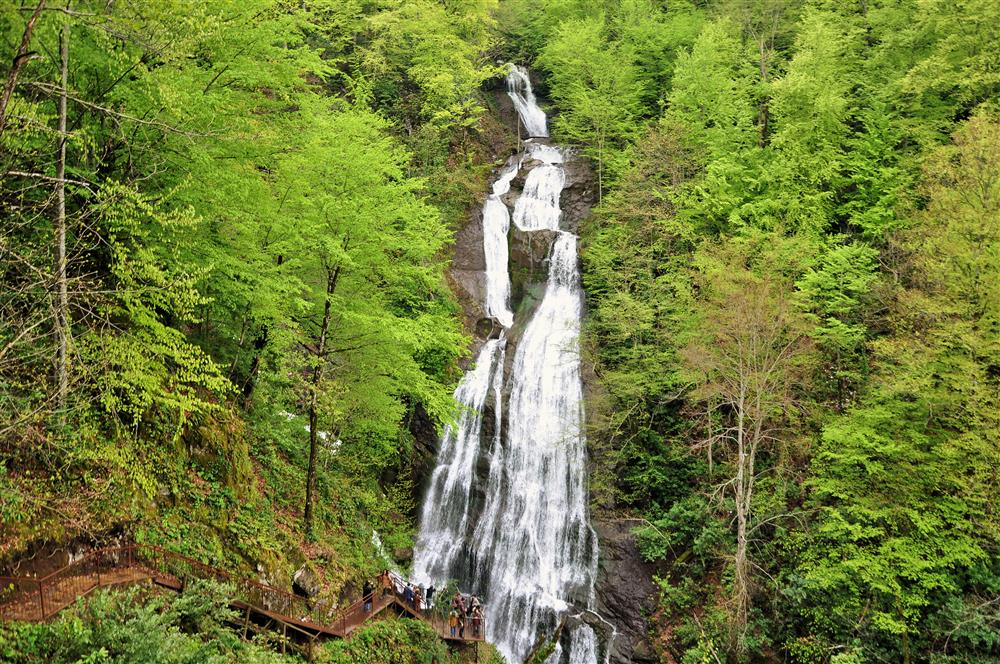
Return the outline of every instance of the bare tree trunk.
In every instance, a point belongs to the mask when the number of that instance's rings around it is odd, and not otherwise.
[[[14,58],[0,101],[0,134],[2,134],[6,125],[6,111],[16,85],[17,78],[21,68],[30,57],[29,48],[32,33],[35,25],[45,4],[45,0],[40,0],[26,25],[19,48]]]
[[[58,343],[57,370],[57,405],[63,422],[65,419],[66,401],[69,381],[68,370],[69,335],[66,244],[66,216],[65,175],[67,132],[67,96],[70,26],[68,22],[61,28],[60,39],[61,67],[61,91],[59,101],[59,146],[56,189],[57,200],[56,241],[56,263],[58,298],[56,316]]]
[[[758,521],[753,509],[756,475],[756,453],[777,442],[772,433],[793,406],[792,391],[801,384],[795,357],[807,351],[800,320],[787,317],[784,295],[752,277],[719,276],[719,283],[726,288],[718,297],[707,288],[707,336],[684,351],[687,365],[705,373],[706,381],[699,393],[709,418],[707,443],[722,442],[721,450],[731,461],[731,472],[718,488],[722,496],[732,489],[734,500],[730,523],[735,525],[735,547],[731,559],[733,576],[729,606],[729,632],[731,652],[737,660],[746,655],[749,617],[753,604],[754,563],[749,545]],[[712,430],[711,415],[718,410],[723,418],[722,434],[716,435]]]
[[[753,478],[747,467],[749,458],[746,425],[746,412],[745,408],[746,388],[741,386],[737,407],[737,450],[735,488],[735,505],[737,521],[737,545],[734,560],[733,623],[736,651],[740,653],[744,651],[750,599],[749,582],[749,565],[747,552],[749,511],[749,490]]]
[[[599,157],[598,158],[598,203],[601,203],[603,198],[603,177],[604,155],[604,134],[602,130],[599,135],[598,148]]]
[[[331,317],[332,304],[331,300],[336,287],[341,267],[338,266],[332,270],[328,268],[326,295],[324,307],[324,312],[316,354],[317,362],[312,374],[308,415],[309,421],[310,447],[306,488],[306,501],[304,511],[304,522],[306,533],[311,533],[314,525],[314,508],[317,480],[318,432],[318,398],[325,362],[325,356]]]

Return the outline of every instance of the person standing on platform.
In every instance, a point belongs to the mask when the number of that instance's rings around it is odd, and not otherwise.
[[[364,609],[365,613],[371,612],[373,603],[373,587],[370,580],[366,579],[364,582],[362,591],[363,595]]]
[[[482,629],[483,616],[481,607],[477,605],[473,611],[472,621],[473,633],[473,637],[480,637]]]
[[[379,577],[379,581],[381,589],[381,593],[383,597],[392,593],[393,587],[392,579],[388,570],[384,570]]]

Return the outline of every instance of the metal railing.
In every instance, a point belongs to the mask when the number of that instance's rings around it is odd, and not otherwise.
[[[370,618],[394,604],[410,615],[427,623],[443,638],[461,638],[451,636],[447,618],[407,601],[404,594],[405,581],[397,577],[391,589],[376,589],[371,598],[372,606],[366,611],[365,597],[343,609],[331,620],[316,609],[304,597],[233,574],[155,545],[125,543],[94,550],[42,578],[18,577],[0,577],[0,620],[46,621],[81,597],[98,588],[131,583],[151,579],[158,584],[180,591],[194,579],[210,579],[229,585],[233,590],[233,599],[261,614],[280,621],[333,636],[345,637]],[[466,625],[463,641],[485,640],[486,624],[482,618],[476,635],[471,623]]]

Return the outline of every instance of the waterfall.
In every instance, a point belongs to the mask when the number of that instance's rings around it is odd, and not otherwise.
[[[479,455],[486,407],[489,399],[494,407],[493,430],[490,447],[491,453],[500,447],[501,419],[501,395],[506,338],[502,337],[486,343],[481,350],[472,369],[465,374],[454,396],[461,407],[458,422],[446,427],[440,443],[436,466],[432,474],[424,504],[417,544],[418,557],[415,575],[416,581],[429,585],[436,581],[441,588],[447,579],[453,578],[454,563],[461,558],[465,534],[469,528],[470,506],[474,466]]]
[[[508,93],[518,113],[520,119],[529,137],[549,137],[546,121],[546,114],[538,107],[527,70],[517,65],[509,65],[509,69],[506,79]]]
[[[512,664],[520,663],[541,638],[549,637],[564,617],[592,609],[598,555],[597,538],[589,523],[584,419],[579,340],[583,303],[575,235],[560,229],[560,197],[566,181],[563,150],[530,140],[499,174],[483,207],[483,245],[486,261],[485,310],[505,327],[500,339],[487,341],[454,395],[462,408],[454,425],[446,427],[426,494],[415,551],[414,580],[439,587],[454,578],[465,592],[479,594],[485,607],[487,636]],[[554,231],[544,295],[530,319],[525,321],[505,378],[507,331],[515,324],[511,308],[507,242],[511,219],[520,231]],[[601,648],[593,628],[584,622],[568,628],[547,664],[596,664]],[[537,107],[525,70],[511,66],[507,90],[530,134],[547,137],[544,113]],[[502,199],[522,167],[531,167],[512,215]]]
[[[511,285],[508,269],[508,235],[510,220],[510,211],[500,198],[509,191],[511,182],[521,168],[521,160],[517,159],[503,171],[493,185],[492,190],[484,205],[482,214],[484,251],[486,264],[486,309],[487,315],[494,317],[506,328],[510,328],[513,323],[513,314],[509,304]]]
[[[476,530],[477,577],[485,580],[488,589],[487,620],[492,633],[502,637],[498,643],[510,661],[517,661],[536,643],[538,624],[551,629],[571,604],[590,606],[598,554],[594,535],[587,522],[586,452],[582,429],[582,394],[579,357],[579,332],[582,298],[577,270],[576,237],[568,233],[560,233],[552,250],[547,290],[517,347],[511,371],[507,432],[497,486],[488,488],[487,503]]]
[[[515,203],[513,218],[515,225],[522,230],[558,229],[561,216],[560,195],[565,183],[565,172],[563,166],[563,154],[556,149],[545,145],[528,143],[526,157],[543,163],[532,169],[526,178],[523,193]]]

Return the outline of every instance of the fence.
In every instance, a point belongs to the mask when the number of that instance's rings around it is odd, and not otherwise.
[[[42,578],[0,577],[0,620],[46,621],[81,597],[98,588],[133,583],[149,579],[162,586],[180,591],[194,579],[211,579],[229,585],[233,591],[233,604],[269,618],[315,634],[346,637],[356,628],[391,605],[397,606],[404,612],[429,624],[443,638],[471,641],[485,640],[485,620],[481,621],[479,633],[475,635],[471,625],[467,625],[464,637],[452,637],[446,620],[407,601],[404,596],[405,581],[398,576],[387,593],[377,588],[372,598],[372,605],[367,611],[362,598],[340,611],[332,620],[310,605],[304,597],[245,578],[239,577],[186,556],[153,545],[125,543],[91,551],[80,558]]]

